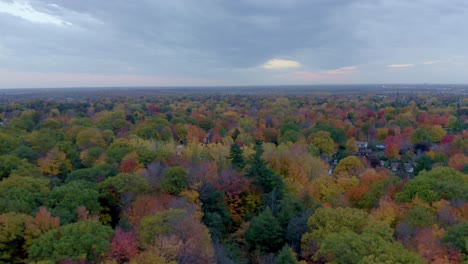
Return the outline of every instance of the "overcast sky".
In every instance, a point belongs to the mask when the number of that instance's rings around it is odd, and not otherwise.
[[[468,1],[464,0],[214,0],[40,0],[0,0],[0,88],[43,87],[125,86],[212,85],[240,85],[382,83],[468,83]]]

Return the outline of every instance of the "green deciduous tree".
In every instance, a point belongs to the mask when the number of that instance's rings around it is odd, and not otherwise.
[[[0,132],[0,155],[9,154],[9,153],[20,145],[20,139],[6,133]]]
[[[413,144],[420,143],[418,142],[423,142],[432,143],[433,141],[433,139],[429,133],[426,128],[418,128],[411,136],[411,140]]]
[[[12,151],[11,154],[12,154],[20,158],[21,159],[25,159],[31,162],[35,161],[39,156],[39,153],[35,151],[30,147],[28,146],[22,145]]]
[[[35,178],[42,178],[44,177],[40,171],[39,171],[38,167],[34,165],[29,163],[23,162],[19,167],[11,171],[10,176],[10,177],[15,176],[19,176]]]
[[[33,150],[38,152],[41,154],[43,154],[47,152],[51,149],[61,140],[63,140],[63,134],[55,130],[47,129],[43,128],[45,129],[36,130],[32,132],[32,133],[25,136],[24,138],[29,144]]]
[[[400,243],[388,241],[376,234],[365,232],[360,234],[348,230],[338,233],[334,233],[327,237],[326,237],[316,255],[316,259],[321,259],[331,263],[340,263],[344,264],[361,263],[416,263],[420,264],[424,263],[422,259],[416,253],[410,252],[403,247]]]
[[[134,150],[133,148],[126,146],[120,146],[112,147],[112,144],[111,147],[107,149],[107,158],[109,162],[121,162],[122,160],[126,155]]]
[[[10,172],[18,168],[22,165],[23,161],[17,157],[12,155],[1,155],[0,158],[0,179],[9,176]]]
[[[438,167],[428,171],[422,171],[412,180],[405,185],[403,191],[397,194],[397,198],[401,201],[411,201],[416,196],[417,196],[425,201],[432,203],[441,199],[452,200],[460,199],[464,200],[468,200],[468,176],[451,168],[445,167]]]
[[[462,252],[463,254],[468,255],[468,222],[466,221],[465,221],[448,228],[447,231],[446,235],[443,237],[443,241],[456,248]]]
[[[280,141],[283,143],[291,142],[294,143],[298,141],[302,135],[299,131],[291,130],[287,130],[286,132],[281,135]]]
[[[273,215],[270,209],[268,208],[252,219],[249,227],[245,235],[245,239],[250,250],[253,252],[257,250],[261,253],[265,253],[274,252],[278,251],[282,246],[284,242],[284,231],[281,227],[279,222]]]
[[[161,180],[159,185],[162,191],[172,194],[178,194],[188,186],[187,176],[187,172],[185,168],[181,166],[175,166],[165,170],[163,174],[163,178]]]
[[[101,207],[99,201],[99,193],[97,190],[97,185],[93,183],[84,181],[76,180],[54,188],[51,192],[47,204],[54,216],[59,216],[62,224],[70,223],[78,219],[77,208],[83,206],[88,210],[91,215],[99,215]]]
[[[404,220],[413,227],[429,227],[434,224],[435,224],[436,220],[435,214],[428,209],[418,205],[417,205],[413,207],[406,213]]]
[[[279,252],[277,257],[275,259],[275,264],[298,264],[299,262],[297,260],[296,254],[289,246],[285,245]]]
[[[172,132],[170,128],[170,123],[166,119],[159,117],[154,118],[148,118],[143,121],[137,125],[134,131],[139,137],[146,139],[153,139],[166,141],[172,138]]]
[[[124,201],[122,199],[126,195],[133,197],[139,194],[144,194],[149,192],[151,188],[148,182],[143,178],[134,174],[128,173],[121,173],[116,176],[110,177],[98,184],[101,192],[101,196],[108,200],[109,203],[114,206],[128,205],[132,200]]]
[[[0,213],[9,212],[17,212],[30,214],[40,205],[46,201],[49,190],[49,180],[45,178],[37,178],[18,176],[11,176],[5,179],[0,182]]]
[[[76,137],[76,143],[80,149],[87,149],[93,147],[105,147],[106,143],[104,139],[100,130],[96,128],[85,128],[78,133]]]
[[[80,157],[80,153],[78,151],[77,146],[70,141],[61,141],[56,144],[57,148],[62,151],[66,154],[67,159],[69,159],[74,169],[81,167]]]
[[[24,110],[19,117],[11,119],[10,124],[14,127],[21,130],[31,131],[35,127],[38,122],[40,117],[39,113],[33,110]]]
[[[361,261],[367,261],[364,263],[370,263],[376,259],[382,260],[381,255],[397,263],[423,263],[421,259],[416,255],[404,250],[403,246],[392,239],[393,231],[387,223],[369,218],[366,212],[358,209],[348,208],[332,208],[324,207],[316,210],[314,214],[308,219],[308,225],[311,231],[303,235],[302,242],[303,256],[310,256],[314,261],[338,263],[361,263]]]
[[[102,165],[98,165],[91,168],[86,168],[74,170],[67,175],[65,181],[66,182],[68,182],[78,180],[82,180],[94,182],[100,182],[106,179],[111,176],[115,176],[118,172],[117,168],[115,166],[108,164],[100,164]]]
[[[463,130],[468,129],[468,124],[464,122],[460,119],[455,117],[453,117],[449,119],[447,123],[447,128],[448,128],[454,133],[462,132]]]
[[[337,233],[343,230],[349,230],[358,233],[362,233],[362,231],[367,225],[368,220],[366,211],[350,208],[337,208],[335,209],[327,207],[323,207],[316,210],[314,214],[309,219],[307,223],[310,229],[311,230],[302,237],[303,244],[312,241],[320,242],[325,238],[332,233]],[[342,220],[346,218],[346,222]]]
[[[109,226],[105,226],[96,221],[84,221],[70,224],[47,232],[34,241],[28,251],[29,261],[45,261],[58,262],[62,260],[85,261],[88,263],[98,263],[103,260],[110,247],[110,242],[113,235],[113,231]]]

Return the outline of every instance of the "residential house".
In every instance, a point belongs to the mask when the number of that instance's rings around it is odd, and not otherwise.
[[[376,146],[376,149],[380,151],[384,151],[386,148],[384,144],[379,142],[380,143],[376,143],[375,148]]]
[[[397,171],[399,169],[399,165],[401,165],[397,162],[392,162],[394,163],[391,163],[389,168],[393,171]]]
[[[403,166],[404,164],[405,171],[409,173],[413,173],[414,171],[413,165],[410,163],[404,163]]]
[[[358,141],[356,141],[356,145],[359,149],[364,148],[364,149],[368,147],[368,142]]]

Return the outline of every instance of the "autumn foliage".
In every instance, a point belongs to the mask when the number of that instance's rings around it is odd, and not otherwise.
[[[468,212],[468,100],[456,95],[379,93],[374,94],[342,93],[329,95],[305,91],[299,95],[225,94],[213,91],[208,94],[164,92],[157,96],[102,96],[80,100],[19,100],[0,104],[0,263],[376,263],[462,263],[468,259],[466,247]]]

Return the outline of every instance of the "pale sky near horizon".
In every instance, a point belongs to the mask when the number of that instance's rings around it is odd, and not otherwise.
[[[97,0],[0,0],[0,88],[70,87],[123,86],[255,85],[322,84],[391,83],[468,83],[468,1],[464,0],[269,0],[184,0]]]

